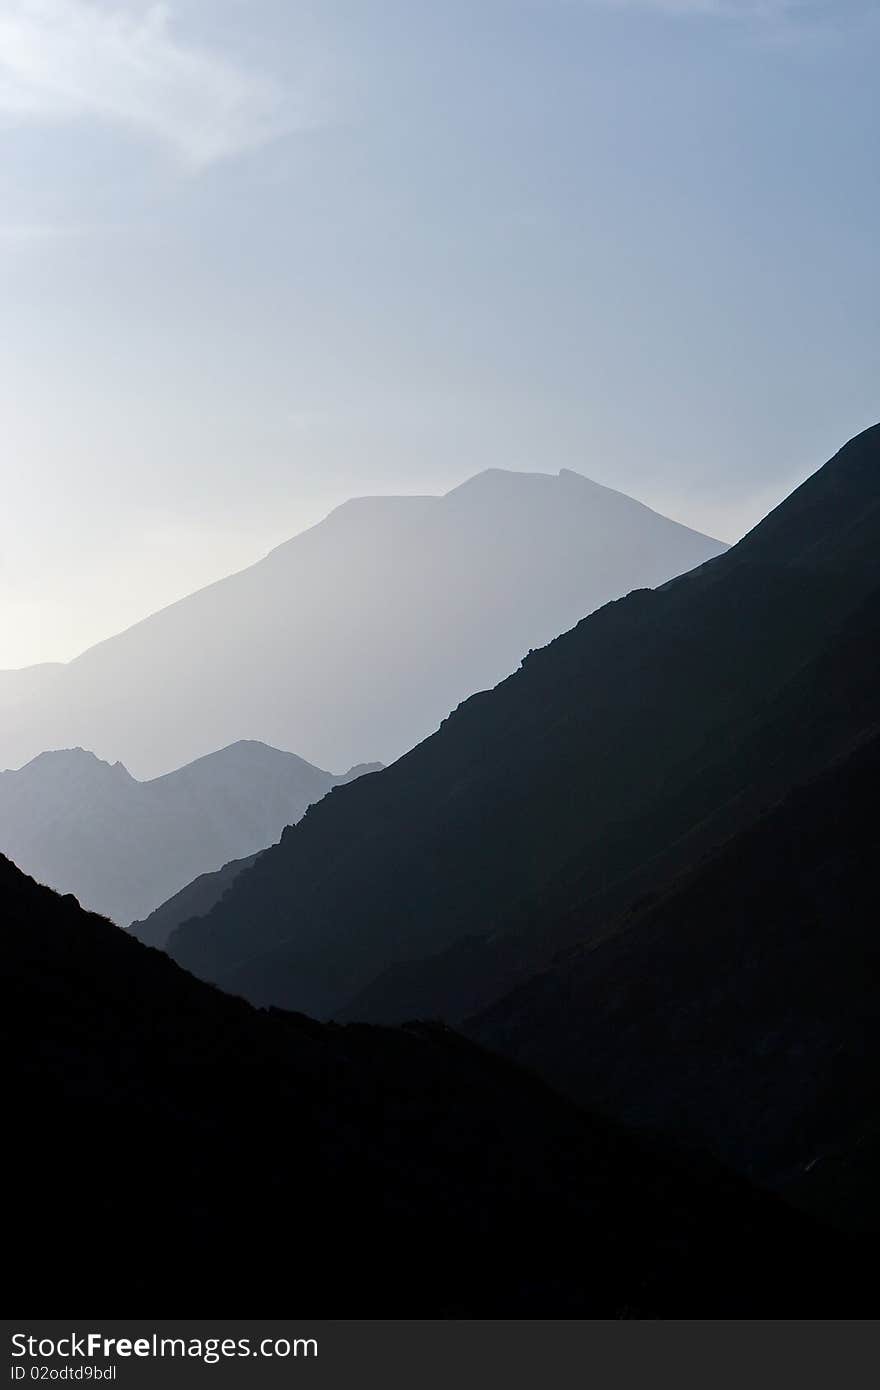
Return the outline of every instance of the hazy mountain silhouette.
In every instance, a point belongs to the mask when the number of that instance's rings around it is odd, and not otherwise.
[[[880,426],[859,435],[732,551],[676,581],[607,606],[525,661],[516,675],[458,708],[437,733],[387,770],[318,804],[238,881],[208,915],[175,931],[168,948],[187,968],[251,998],[332,1016],[357,997],[356,1009],[391,1021],[421,1013],[456,1019],[488,1003],[572,942],[696,859],[852,745],[877,716],[870,670],[839,687],[835,649],[880,581]]]
[[[358,767],[338,778],[291,754],[254,742],[240,742],[150,782],[137,782],[119,762],[112,766],[81,748],[44,753],[19,770],[0,773],[0,845],[27,871],[50,886],[75,893],[87,908],[100,911],[122,925],[145,915],[203,871],[216,869],[233,858],[252,854],[278,839],[283,828],[299,819],[309,805],[334,787],[378,766]]]
[[[320,1025],[302,1016],[260,1012],[189,977],[162,954],[30,880],[0,856],[4,964],[2,1009],[12,1063],[4,1100],[21,1125],[7,1156],[8,1209],[4,1241],[20,1299],[95,1301],[113,1315],[144,1296],[206,1316],[223,1303],[263,1316],[292,1306],[308,1316],[856,1315],[870,1296],[847,1271],[859,1268],[859,1251],[708,1165],[687,1170],[653,1150],[643,1149],[608,1123],[587,1117],[527,1074],[437,1026],[414,1025],[405,1030]],[[87,1218],[88,1239],[58,1240],[58,1233]]]
[[[628,1122],[711,1152],[830,1218],[862,1231],[880,1229],[876,1175],[880,1153],[877,1105],[880,1052],[877,981],[880,976],[876,867],[880,845],[877,799],[880,782],[880,737],[875,737],[837,766],[803,787],[653,903],[635,911],[608,932],[577,949],[471,1024],[473,1034],[550,1076],[580,1099]],[[873,629],[875,674],[880,667],[879,622]],[[880,701],[873,722],[880,728]]]
[[[352,500],[251,567],[180,601],[64,665],[0,674],[0,766],[17,766],[47,748],[81,745],[125,764],[137,777],[152,777],[245,736],[300,751],[322,766],[344,767],[370,757],[390,761],[433,730],[459,699],[502,678],[530,647],[544,643],[605,601],[638,586],[662,582],[721,552],[725,547],[571,471],[554,476],[489,470],[442,497],[383,497]]]

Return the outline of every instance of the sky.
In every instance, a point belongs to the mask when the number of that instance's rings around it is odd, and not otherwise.
[[[0,0],[0,668],[66,658],[212,579],[246,565],[353,494],[445,491],[487,466],[553,472],[570,467],[726,541],[736,539],[850,436],[880,418],[879,0],[243,0]]]

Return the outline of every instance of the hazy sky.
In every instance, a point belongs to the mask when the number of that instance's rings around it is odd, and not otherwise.
[[[880,192],[877,0],[171,0],[0,0],[0,667],[66,657],[172,599],[255,558],[353,493],[445,490],[487,465],[546,471],[569,466],[725,539],[733,539],[854,432],[880,417]]]

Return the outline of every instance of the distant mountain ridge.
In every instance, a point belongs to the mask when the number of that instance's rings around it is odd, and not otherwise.
[[[252,566],[179,601],[64,664],[0,673],[0,766],[16,767],[45,749],[80,745],[122,762],[138,777],[151,778],[243,737],[299,750],[321,766],[343,767],[371,758],[391,761],[428,734],[460,699],[506,676],[530,647],[541,645],[606,601],[638,587],[660,583],[724,551],[723,545],[669,520],[630,498],[566,470],[557,476],[488,470],[441,497],[381,497],[353,499]]]
[[[243,740],[153,781],[137,782],[120,761],[112,765],[81,748],[45,752],[19,770],[0,773],[0,847],[26,871],[60,891],[73,892],[87,908],[103,912],[121,926],[146,915],[200,873],[215,870],[232,859],[250,855],[276,840],[285,826],[299,820],[308,805],[339,785],[379,766],[355,767],[341,777],[326,773],[293,754]]]

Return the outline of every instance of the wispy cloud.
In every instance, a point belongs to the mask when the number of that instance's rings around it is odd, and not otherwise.
[[[180,160],[197,168],[260,145],[282,133],[311,123],[294,95],[270,77],[242,70],[228,59],[181,41],[174,32],[170,5],[152,3],[98,3],[94,0],[0,0],[0,116],[21,121],[62,122],[86,117],[112,122],[165,144]]]

